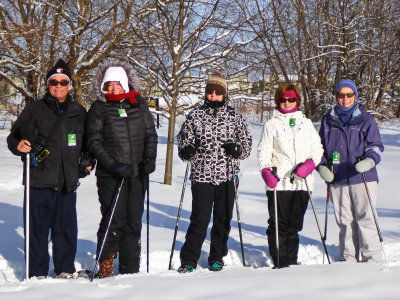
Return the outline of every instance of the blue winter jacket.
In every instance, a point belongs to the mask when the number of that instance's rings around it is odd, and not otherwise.
[[[360,103],[353,113],[352,118],[344,128],[333,108],[324,118],[321,123],[321,127],[319,132],[324,149],[324,154],[322,159],[320,165],[331,165],[333,152],[340,153],[340,162],[333,163],[334,169],[334,183],[341,185],[357,184],[363,182],[362,175],[356,171],[355,166],[358,157],[364,158],[368,157],[373,159],[376,165],[380,162],[382,153],[384,149],[381,139],[379,129],[375,120],[372,115],[365,111]],[[378,181],[376,166],[369,171],[364,174],[367,182],[374,181]]]

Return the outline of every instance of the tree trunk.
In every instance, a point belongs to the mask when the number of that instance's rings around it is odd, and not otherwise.
[[[72,76],[72,84],[74,91],[74,99],[77,103],[82,104],[82,90],[80,78],[75,75],[76,76]]]
[[[167,144],[166,162],[164,180],[164,184],[172,185],[172,181],[173,153],[174,145],[175,126],[176,118],[176,112],[178,97],[180,92],[179,89],[179,84],[180,82],[178,74],[180,70],[181,63],[183,38],[184,22],[185,15],[184,12],[185,8],[184,4],[184,0],[180,0],[179,13],[179,27],[178,27],[176,43],[175,45],[173,39],[169,45],[172,55],[173,62],[172,79],[173,80],[172,99],[170,109],[170,113]],[[175,46],[179,46],[179,50],[175,52]]]
[[[166,161],[164,179],[164,184],[172,185],[172,175],[173,159],[174,139],[175,133],[176,111],[176,101],[178,99],[173,99],[173,103],[175,103],[175,105],[172,106],[170,110],[170,115],[168,129],[167,148],[166,157]]]

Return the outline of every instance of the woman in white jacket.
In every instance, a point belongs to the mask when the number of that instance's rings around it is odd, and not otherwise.
[[[262,177],[266,184],[269,216],[267,234],[270,254],[273,260],[275,268],[279,268],[297,264],[297,257],[299,245],[299,237],[298,232],[302,230],[305,213],[307,209],[309,198],[304,178],[308,177],[307,182],[311,192],[314,180],[312,173],[322,156],[323,150],[319,136],[310,119],[306,118],[302,112],[298,110],[301,100],[298,88],[293,83],[285,83],[276,90],[275,97],[276,106],[271,119],[266,122],[258,148],[258,160]],[[277,199],[278,236],[279,244],[279,262],[276,242],[275,223],[274,190],[276,189]]]

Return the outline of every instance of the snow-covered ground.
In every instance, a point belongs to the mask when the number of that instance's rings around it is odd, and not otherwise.
[[[186,191],[173,262],[173,270],[169,271],[168,266],[177,212],[186,165],[179,160],[175,151],[173,184],[169,186],[163,184],[167,131],[167,125],[159,129],[159,157],[157,161],[157,171],[151,176],[150,197],[150,273],[146,273],[146,213],[143,219],[143,243],[141,273],[132,275],[123,275],[105,279],[95,279],[91,284],[88,279],[66,280],[54,278],[52,266],[50,272],[51,279],[24,281],[24,270],[22,202],[23,194],[21,161],[9,152],[6,145],[7,130],[0,130],[0,272],[0,299],[8,300],[19,299],[193,299],[392,299],[400,299],[400,201],[398,179],[400,164],[400,119],[381,124],[381,133],[385,148],[382,161],[378,168],[380,177],[378,206],[379,224],[383,235],[387,264],[366,263],[360,264],[338,262],[338,232],[331,205],[329,209],[327,246],[333,264],[329,265],[323,255],[323,249],[310,204],[306,215],[299,253],[299,260],[303,265],[273,271],[265,233],[268,216],[264,185],[257,168],[256,149],[263,124],[250,124],[254,140],[252,156],[242,163],[241,171],[242,175],[239,191],[240,210],[246,261],[251,267],[242,267],[239,237],[236,216],[232,222],[232,229],[229,241],[229,253],[225,260],[227,266],[220,272],[207,271],[207,256],[209,248],[209,236],[204,244],[197,271],[189,274],[180,274],[175,271],[179,266],[179,253],[189,221],[191,206],[190,186]],[[96,233],[100,217],[95,179],[93,175],[82,180],[78,193],[78,213],[79,235],[76,269],[92,269],[94,265],[94,256],[96,245]],[[324,222],[326,187],[317,174],[316,185],[313,195],[322,227]]]

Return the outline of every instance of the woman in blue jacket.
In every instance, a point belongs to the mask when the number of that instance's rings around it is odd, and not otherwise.
[[[369,203],[368,196],[363,180],[362,173],[365,177],[373,206],[375,211],[378,178],[376,166],[381,161],[381,154],[384,148],[382,143],[378,126],[372,115],[365,111],[363,105],[359,104],[357,87],[353,81],[345,79],[338,82],[335,88],[334,93],[338,103],[328,113],[321,122],[320,134],[324,150],[324,155],[318,170],[322,178],[330,184],[330,193],[334,208],[336,220],[339,227],[340,261],[361,262],[374,261],[378,262],[382,261],[382,256],[379,238],[372,211]]]

